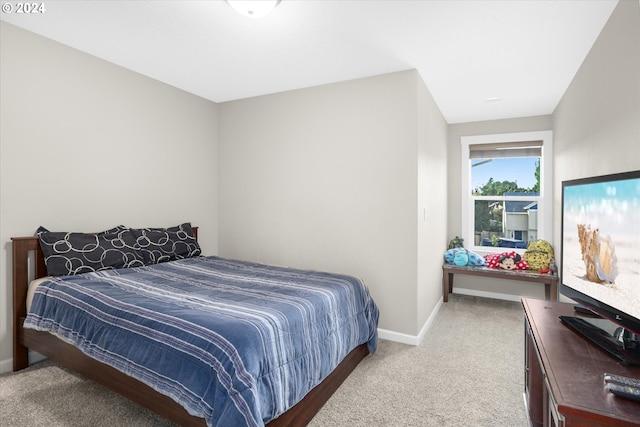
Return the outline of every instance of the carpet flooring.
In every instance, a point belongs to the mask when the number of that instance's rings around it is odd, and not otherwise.
[[[523,400],[523,312],[520,303],[453,294],[447,303],[443,304],[420,346],[411,346],[380,339],[378,351],[364,359],[310,423],[309,427],[434,426],[499,426],[526,427],[527,423]],[[171,427],[172,423],[84,378],[45,360],[21,372],[0,375],[0,426],[95,427],[130,426]]]

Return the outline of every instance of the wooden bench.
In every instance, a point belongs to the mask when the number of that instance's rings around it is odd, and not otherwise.
[[[484,267],[460,266],[445,263],[443,266],[443,298],[444,302],[448,302],[448,295],[452,292],[453,286],[453,278],[454,274],[458,274],[487,277],[501,279],[523,281],[537,283],[543,283],[545,286],[545,300],[558,301],[558,285],[559,277],[555,275],[528,270],[512,270],[496,269]]]

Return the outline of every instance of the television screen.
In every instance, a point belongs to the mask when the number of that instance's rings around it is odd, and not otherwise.
[[[562,227],[561,292],[581,304],[627,329],[640,335],[640,171],[622,173],[562,182]]]

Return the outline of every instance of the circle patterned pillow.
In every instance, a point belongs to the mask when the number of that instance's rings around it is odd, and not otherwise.
[[[153,228],[131,229],[136,238],[136,242],[145,265],[147,265],[187,258],[201,255],[201,250],[194,234],[190,223],[183,224],[169,228]]]
[[[43,227],[39,227],[36,233],[43,253],[48,275],[53,276],[60,276],[73,275],[109,269],[137,267],[144,265],[143,258],[137,245],[135,236],[127,227],[120,226],[95,234],[72,232],[51,232]]]

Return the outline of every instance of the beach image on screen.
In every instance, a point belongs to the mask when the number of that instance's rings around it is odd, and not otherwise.
[[[634,317],[640,318],[640,178],[598,183],[564,186],[562,280],[564,284]]]

